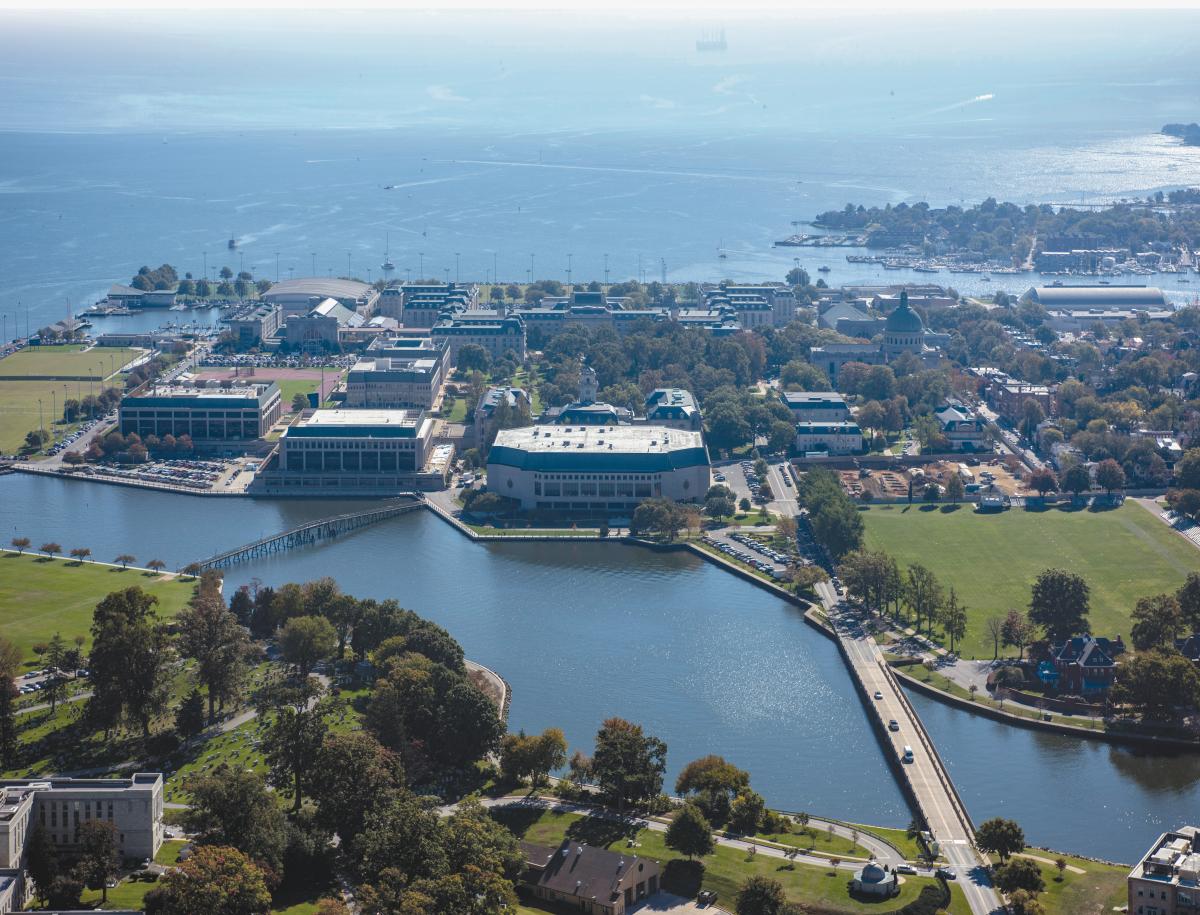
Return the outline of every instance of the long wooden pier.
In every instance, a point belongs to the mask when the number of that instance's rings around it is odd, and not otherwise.
[[[218,554],[200,562],[201,569],[210,569],[230,566],[240,562],[335,538],[351,531],[426,507],[423,495],[419,493],[410,493],[385,503],[374,509],[346,514],[307,523]]]

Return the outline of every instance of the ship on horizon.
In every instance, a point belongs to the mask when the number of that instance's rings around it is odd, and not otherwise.
[[[709,33],[705,31],[696,42],[696,50],[699,52],[710,52],[723,51],[727,50],[727,44],[725,31],[722,27],[718,32]]]

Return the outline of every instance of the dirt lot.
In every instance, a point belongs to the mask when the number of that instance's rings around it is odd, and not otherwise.
[[[947,462],[936,462],[911,469],[871,470],[869,475],[860,477],[858,471],[840,471],[839,475],[844,489],[852,498],[858,499],[865,490],[877,499],[902,499],[907,497],[910,481],[914,481],[914,494],[917,498],[926,483],[931,480],[944,487],[952,474],[958,472],[960,464]],[[1023,485],[1019,477],[1014,475],[1003,462],[997,459],[982,462],[976,467],[966,467],[974,481],[985,484],[990,481],[983,477],[983,473],[993,474],[995,489],[1007,495],[1015,495],[1022,491]]]

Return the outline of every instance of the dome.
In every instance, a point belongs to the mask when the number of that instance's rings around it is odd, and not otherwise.
[[[863,883],[867,884],[884,882],[889,876],[880,865],[872,861],[865,865],[860,872],[858,879]]]
[[[885,332],[898,333],[921,333],[924,329],[923,322],[919,315],[910,308],[908,304],[907,293],[902,293],[899,305],[887,316],[885,327]]]

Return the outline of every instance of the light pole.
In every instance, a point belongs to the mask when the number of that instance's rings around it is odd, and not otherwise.
[[[316,272],[315,261],[316,253],[312,251],[311,255],[312,261],[312,273],[311,275],[315,277],[317,275]]]
[[[493,252],[493,282],[498,284],[498,256],[497,252]]]
[[[444,273],[445,281],[448,286],[449,283],[449,276],[450,268],[445,266]]]
[[[406,284],[411,284],[411,270],[410,266],[405,268],[406,278]]]
[[[456,265],[455,269],[456,275],[456,284],[461,283],[460,260],[460,253],[455,251]]]
[[[352,275],[351,260],[351,252],[347,252],[347,278],[350,278]]]
[[[609,284],[609,265],[608,260],[609,256],[606,252],[604,255],[604,272],[606,292]]]
[[[532,281],[532,277],[534,274],[534,270],[535,256],[532,252],[530,255],[530,271],[531,283]]]
[[[275,251],[276,267],[276,282],[279,282],[280,278],[280,253]]]
[[[203,253],[203,260],[204,268],[202,274],[206,278],[208,274],[207,259],[207,253],[205,250]]]
[[[52,402],[52,431],[56,431],[53,429],[54,421],[53,417],[57,415],[56,396],[57,392],[53,389],[51,390]]]
[[[567,258],[567,278],[568,286],[572,286],[572,259],[573,255],[570,253],[568,253]]]
[[[423,256],[423,252],[418,252],[419,256],[419,280],[424,280]]]

